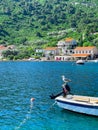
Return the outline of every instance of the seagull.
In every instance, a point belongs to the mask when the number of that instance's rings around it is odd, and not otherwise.
[[[62,75],[62,79],[66,84],[66,82],[70,82],[71,80],[64,77],[66,76]]]

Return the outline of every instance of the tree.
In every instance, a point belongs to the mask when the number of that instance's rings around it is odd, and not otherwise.
[[[83,46],[92,46],[94,45],[90,42],[85,42],[84,41]]]
[[[36,36],[41,37],[42,37],[41,33],[39,31],[38,33],[37,31]]]
[[[5,50],[7,51],[3,51],[3,53],[2,53],[4,58],[8,58],[9,60],[13,60],[14,59],[14,55],[15,57],[18,53],[18,51],[14,50]]]

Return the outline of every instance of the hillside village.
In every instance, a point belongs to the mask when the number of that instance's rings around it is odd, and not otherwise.
[[[30,57],[26,59],[21,59],[23,60],[34,61],[38,60],[47,61],[71,61],[79,59],[88,60],[93,60],[97,58],[98,58],[98,50],[96,46],[79,47],[76,40],[72,38],[68,38],[58,41],[57,46],[53,47],[47,47],[43,49],[35,49],[35,54]],[[9,60],[5,58],[5,53],[4,52],[8,53],[6,55],[10,55],[11,52],[11,55],[17,55],[17,47],[15,45],[3,46],[5,45],[0,45],[0,58],[1,62],[3,60]],[[14,60],[16,59],[11,59]]]
[[[58,40],[57,47],[48,47],[43,50],[46,60],[50,60],[63,61],[76,60],[78,59],[91,60],[98,58],[98,50],[96,46],[79,47],[77,45],[77,41],[75,39],[71,38],[66,38],[66,39],[59,41]],[[37,49],[36,51],[38,51]]]

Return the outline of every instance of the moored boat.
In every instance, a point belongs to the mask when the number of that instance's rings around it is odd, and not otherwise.
[[[81,113],[88,114],[89,115],[98,116],[98,98],[96,97],[83,96],[75,95],[67,95],[66,97],[60,96],[59,95],[56,99],[55,97],[55,100],[58,106],[64,109],[65,109],[76,112]]]
[[[98,63],[98,59],[97,59],[93,61],[96,63]]]
[[[65,94],[64,91],[60,92],[59,94],[55,95],[52,94],[50,97],[52,98],[50,99],[55,99],[55,101],[60,108],[61,106],[61,108],[75,112],[86,114],[96,116],[98,116],[98,97],[84,96],[80,95],[76,95],[70,94],[70,89],[68,84],[66,83],[72,81],[65,78],[64,79],[64,75],[62,79],[64,82],[65,83],[61,86],[65,86],[65,88],[63,88],[63,90],[66,89],[65,91],[67,92]]]
[[[82,60],[78,60],[77,59],[76,64],[80,64],[83,65],[84,63],[84,61]]]

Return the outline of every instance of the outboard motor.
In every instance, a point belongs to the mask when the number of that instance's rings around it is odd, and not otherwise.
[[[65,86],[68,91],[70,92],[71,90],[68,84],[65,85],[67,86]]]
[[[65,76],[62,76],[62,79],[64,83],[62,86],[63,87],[63,91],[55,95],[53,94],[50,95],[51,100],[52,99],[54,99],[62,94],[65,96],[70,93],[71,90],[68,84],[66,84],[72,80],[65,78]]]

